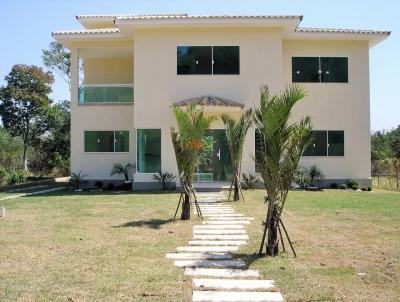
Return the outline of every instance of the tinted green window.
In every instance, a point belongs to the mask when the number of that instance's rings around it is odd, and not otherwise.
[[[114,150],[114,132],[112,131],[85,131],[85,152],[113,152]]]
[[[264,147],[263,138],[261,132],[257,129],[255,129],[255,162],[256,160],[255,167],[255,171],[258,172],[259,172],[258,164],[260,161],[260,155],[261,157],[263,150],[264,152]]]
[[[177,74],[212,74],[212,46],[177,46]]]
[[[213,67],[213,74],[239,74],[240,70],[239,57],[239,46],[213,46],[213,58],[214,62]]]
[[[344,131],[328,131],[328,156],[344,156]]]
[[[319,57],[292,57],[292,82],[320,82],[319,65]]]
[[[321,72],[322,70],[321,78],[321,82],[327,82],[348,83],[348,58],[338,57],[321,57]]]
[[[115,152],[129,152],[129,131],[116,131],[115,134]]]
[[[327,154],[327,131],[312,131],[312,140],[310,144],[303,154],[303,156],[326,156]]]
[[[142,173],[155,173],[161,170],[161,129],[137,129],[137,172]]]

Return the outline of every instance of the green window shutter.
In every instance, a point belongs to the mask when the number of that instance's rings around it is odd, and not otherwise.
[[[155,173],[161,170],[161,129],[137,129],[137,172],[142,173]]]
[[[328,156],[344,156],[344,131],[328,131]]]
[[[213,46],[213,62],[214,60],[213,69],[213,74],[239,74],[240,72],[239,46]]]
[[[303,154],[303,156],[327,156],[327,131],[323,131],[319,130],[320,131],[312,131],[312,141]]]
[[[115,152],[129,152],[129,131],[115,131]]]
[[[321,57],[321,82],[332,83],[348,83],[348,58],[344,57]]]
[[[306,83],[309,82],[320,82],[319,63],[319,57],[292,57],[292,82]]]
[[[212,74],[212,46],[177,46],[177,75],[192,74]]]

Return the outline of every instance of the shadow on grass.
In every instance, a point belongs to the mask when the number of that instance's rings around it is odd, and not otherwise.
[[[142,227],[144,226],[153,229],[160,229],[160,228],[162,225],[170,223],[174,221],[174,219],[169,219],[165,220],[161,219],[153,219],[149,220],[143,220],[126,222],[126,223],[117,226],[113,226],[113,228],[133,227]]]
[[[257,261],[258,259],[266,257],[265,255],[261,255],[261,256],[257,253],[247,254],[243,254],[243,253],[241,254],[233,254],[234,257],[243,260],[245,263],[247,268],[249,268],[253,262]]]

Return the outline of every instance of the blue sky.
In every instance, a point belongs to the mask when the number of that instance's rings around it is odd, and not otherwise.
[[[4,83],[4,76],[9,73],[14,63],[42,65],[41,58],[41,50],[47,47],[51,40],[51,31],[57,30],[82,28],[74,17],[79,14],[148,13],[181,13],[215,15],[223,14],[300,14],[304,16],[301,26],[308,27],[329,27],[391,30],[392,34],[388,39],[374,48],[370,52],[371,126],[372,130],[389,129],[395,127],[400,124],[400,94],[396,93],[400,80],[400,0],[382,0],[378,1],[364,0],[337,0],[333,1],[307,0],[298,1],[290,0],[248,0],[244,1],[226,0],[181,1],[177,0],[162,1],[148,0],[144,1],[126,0],[99,1],[91,0],[84,1],[72,0],[67,1],[45,0],[26,1],[22,0],[0,0],[0,84]],[[68,86],[57,76],[52,95],[54,100],[68,99]]]

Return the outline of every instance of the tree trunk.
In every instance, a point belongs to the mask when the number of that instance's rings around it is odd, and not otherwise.
[[[240,199],[239,194],[239,189],[238,178],[239,177],[235,176],[234,183],[234,192],[233,199],[234,201],[238,201]]]
[[[277,218],[277,213],[275,207],[276,206],[269,207],[269,211],[272,211],[270,221],[268,226],[268,230],[267,251],[267,255],[271,256],[275,256],[278,255],[278,225],[279,221]]]
[[[186,192],[185,191],[184,200],[182,204],[182,209],[181,220],[189,220],[190,218],[190,197],[188,193]]]
[[[28,171],[28,163],[27,159],[28,151],[28,141],[27,136],[25,136],[24,141],[23,158],[24,166],[24,170],[27,171]]]

